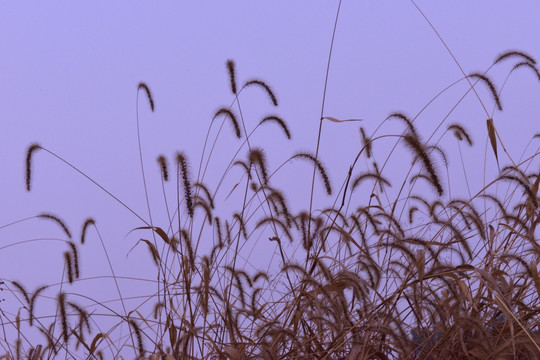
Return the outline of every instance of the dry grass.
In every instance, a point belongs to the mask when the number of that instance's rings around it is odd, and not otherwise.
[[[314,211],[312,201],[299,212],[291,212],[287,201],[295,186],[282,192],[273,183],[273,177],[281,168],[269,169],[266,150],[252,145],[249,138],[263,123],[274,122],[289,140],[292,136],[285,121],[276,115],[266,117],[249,133],[241,113],[237,113],[242,93],[260,87],[275,107],[278,100],[267,82],[257,79],[239,85],[233,61],[226,62],[234,104],[217,110],[210,126],[231,121],[235,136],[244,140],[238,149],[248,153],[245,159],[235,156],[222,177],[229,177],[233,167],[243,169],[237,184],[231,189],[222,188],[223,179],[214,190],[206,185],[205,176],[217,138],[206,143],[207,159],[193,172],[186,153],[176,153],[173,172],[165,155],[156,157],[164,188],[176,189],[176,199],[165,197],[169,219],[144,219],[83,172],[85,176],[142,220],[137,232],[152,236],[137,243],[149,249],[148,261],[155,263],[154,294],[142,298],[140,305],[129,307],[117,285],[121,310],[85,294],[73,294],[69,289],[82,279],[78,258],[84,259],[85,238],[100,236],[93,218],[84,223],[80,240],[73,239],[67,225],[57,216],[42,213],[39,217],[53,222],[65,232],[65,276],[62,286],[44,285],[31,292],[17,281],[7,281],[4,286],[22,301],[17,314],[2,313],[3,336],[0,341],[4,359],[100,358],[195,359],[537,359],[540,352],[539,303],[540,294],[538,226],[540,219],[538,192],[540,180],[538,150],[521,162],[502,167],[500,174],[468,198],[453,198],[443,184],[451,152],[440,143],[418,133],[412,118],[400,113],[391,114],[386,120],[397,119],[405,124],[402,134],[360,128],[362,146],[346,174],[328,174],[318,154],[299,152],[288,158],[306,160],[320,176],[313,186],[325,190],[328,207]],[[378,154],[379,143],[387,144],[388,139],[394,139],[394,148],[408,151],[411,164],[408,172],[392,178],[387,163],[397,156],[391,151]],[[241,265],[250,254],[246,245],[256,243],[278,257],[263,271]],[[518,61],[512,70],[525,65],[539,74],[533,57],[515,50],[500,55],[495,62]],[[474,145],[464,125],[453,123],[441,128],[441,138],[455,135],[456,141]],[[27,150],[26,187],[31,190],[33,155],[37,149],[68,162],[45,147],[33,143]],[[473,73],[463,78],[487,84],[496,106],[501,109],[500,94],[487,74]],[[500,142],[492,116],[488,116],[488,137],[495,153]],[[143,90],[153,111],[154,99],[149,87],[142,82],[137,90]],[[40,312],[40,302],[55,300],[53,312]],[[238,201],[234,208],[224,202],[232,195]],[[359,188],[367,189],[369,196],[358,199]],[[332,188],[331,179],[344,179],[340,186]],[[358,159],[366,159],[367,168],[361,169]],[[115,282],[120,278],[110,269]]]

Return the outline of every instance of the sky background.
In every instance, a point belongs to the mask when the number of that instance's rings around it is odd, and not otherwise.
[[[155,222],[165,226],[159,173],[155,159],[161,153],[171,159],[177,150],[188,154],[193,172],[197,170],[206,133],[215,110],[233,103],[225,63],[234,58],[239,84],[256,77],[265,80],[277,94],[280,106],[273,108],[262,91],[253,88],[242,93],[240,100],[247,127],[252,129],[265,115],[278,114],[288,123],[294,138],[289,143],[276,126],[268,126],[253,137],[253,143],[266,148],[270,166],[273,170],[297,151],[315,151],[329,47],[338,3],[333,1],[291,2],[124,2],[95,1],[91,2],[36,2],[31,5],[3,2],[0,6],[0,226],[44,212],[60,215],[78,239],[84,219],[94,217],[119,274],[137,273],[142,277],[153,265],[146,249],[139,245],[126,259],[129,250],[141,235],[125,237],[129,231],[143,223],[74,171],[43,151],[34,154],[32,192],[26,192],[24,176],[26,149],[35,141],[71,162],[146,218],[146,206],[137,150],[136,115],[137,84],[143,80],[152,90],[157,110],[152,114],[143,95],[138,101],[144,159]],[[407,1],[342,1],[330,68],[324,115],[340,119],[361,118],[363,123],[324,123],[320,158],[329,169],[334,188],[339,189],[360,146],[359,124],[370,134],[390,114],[397,110],[414,117],[431,98],[463,75],[439,39],[412,3]],[[498,54],[510,49],[520,49],[540,60],[540,3],[535,1],[505,2],[500,1],[450,2],[418,1],[419,6],[447,43],[466,73],[486,71]],[[34,219],[0,229],[0,279],[19,279],[31,289],[40,284],[59,282],[62,274],[62,253],[68,248],[62,241],[44,240],[8,246],[36,238],[64,239],[60,229],[50,222]],[[511,156],[519,160],[533,134],[540,132],[540,85],[531,71],[523,69],[513,73],[501,96],[504,112],[495,112],[494,122]],[[467,178],[474,193],[482,187],[484,159],[489,179],[497,173],[494,158],[486,148],[486,116],[477,99],[469,94],[452,114],[442,128],[456,121],[466,126],[476,143],[473,149],[462,146]],[[308,208],[312,166],[300,162],[286,166],[276,177],[295,211]],[[426,140],[469,87],[463,81],[444,94],[415,122]],[[207,177],[212,188],[240,144],[226,123]],[[96,233],[82,251],[82,277],[109,274]],[[455,138],[446,134],[452,168],[449,185],[455,193],[467,193]],[[489,72],[492,79],[499,89],[515,60],[508,60]],[[401,149],[394,156],[398,166],[385,174],[400,174],[399,162],[410,166],[410,153]],[[485,87],[480,85],[477,91],[491,113],[494,103]],[[396,122],[380,130],[378,134],[402,132],[403,124]],[[331,204],[333,199],[324,196],[320,183],[316,182],[316,196],[322,204]],[[383,153],[394,140],[375,145]],[[233,183],[241,178],[238,170],[231,175]],[[509,162],[500,149],[501,165]]]

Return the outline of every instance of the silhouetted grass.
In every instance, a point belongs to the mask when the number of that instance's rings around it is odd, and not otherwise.
[[[444,186],[445,172],[454,155],[431,136],[421,136],[410,117],[395,112],[386,119],[397,118],[407,125],[403,133],[370,133],[366,126],[360,128],[362,144],[346,174],[328,174],[318,153],[297,152],[288,159],[307,159],[319,176],[325,192],[317,202],[328,201],[324,209],[312,210],[311,200],[300,212],[291,212],[288,202],[297,185],[295,178],[284,191],[274,185],[273,176],[282,168],[270,169],[266,157],[277,149],[262,149],[249,142],[254,131],[264,131],[263,123],[275,122],[290,140],[292,136],[286,122],[276,115],[267,116],[249,133],[243,118],[233,107],[221,107],[214,115],[208,133],[218,120],[232,123],[235,136],[244,140],[238,151],[248,154],[244,159],[235,155],[222,177],[232,176],[229,170],[233,165],[243,169],[234,188],[208,187],[205,175],[217,137],[204,146],[209,155],[196,171],[190,171],[188,152],[176,153],[174,175],[168,167],[165,155],[156,157],[164,187],[176,188],[176,199],[165,196],[166,204],[174,204],[166,219],[144,219],[86,174],[82,174],[142,220],[139,228],[131,229],[152,236],[137,243],[149,249],[148,261],[155,263],[155,293],[141,296],[141,305],[129,307],[116,282],[121,311],[91,295],[69,291],[83,276],[78,262],[85,259],[84,242],[89,236],[90,225],[97,229],[94,219],[84,222],[79,245],[73,238],[66,224],[59,217],[45,213],[37,216],[52,221],[62,229],[68,248],[64,253],[65,276],[60,287],[47,284],[31,293],[17,280],[4,284],[22,303],[18,314],[1,313],[4,333],[1,339],[3,358],[77,358],[204,359],[536,359],[540,353],[539,305],[540,292],[538,226],[540,219],[538,192],[540,181],[538,151],[524,161],[503,166],[501,172],[468,198],[452,197]],[[273,106],[278,106],[274,91],[264,80],[250,80],[237,89],[238,76],[233,60],[226,63],[233,100],[240,103],[243,91],[262,88]],[[377,150],[390,138],[400,150],[409,150],[409,172],[395,175],[385,165],[397,155]],[[254,270],[242,265],[242,259],[250,256],[244,245],[253,243],[277,257],[266,270]],[[33,143],[28,149],[26,160],[26,188],[31,190],[33,155],[38,148],[80,171],[50,149]],[[513,50],[498,56],[494,64],[515,58],[523,64],[539,73],[532,56]],[[473,147],[472,138],[464,126],[453,122],[440,130]],[[486,83],[497,107],[501,110],[500,94],[487,74],[474,73],[465,78]],[[495,154],[499,142],[494,121],[489,117],[487,134]],[[54,313],[41,313],[40,301],[57,299]],[[137,90],[144,90],[153,111],[154,99],[147,84],[141,82]],[[240,194],[234,207],[225,202],[233,192]],[[366,158],[367,169],[361,169],[357,162],[360,157]],[[295,177],[309,179],[310,173],[296,172]],[[496,189],[506,183],[508,195]],[[359,200],[358,188],[368,189]],[[110,269],[115,281],[121,278]]]

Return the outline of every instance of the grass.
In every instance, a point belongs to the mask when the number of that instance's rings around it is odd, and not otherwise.
[[[182,151],[171,158],[159,154],[155,169],[161,173],[166,218],[154,219],[147,193],[148,215],[137,213],[96,181],[47,147],[32,143],[28,148],[26,162],[26,190],[32,190],[32,167],[37,152],[44,152],[73,168],[138,218],[141,226],[128,230],[142,237],[136,246],[148,249],[147,261],[155,264],[155,274],[149,277],[151,294],[126,295],[119,283],[129,276],[116,274],[105,249],[102,260],[107,261],[119,296],[112,302],[98,300],[92,293],[78,292],[78,284],[87,280],[80,270],[89,236],[104,242],[93,218],[85,220],[79,240],[73,237],[70,227],[58,216],[47,213],[36,216],[53,223],[62,231],[64,273],[61,282],[28,289],[23,283],[6,279],[3,286],[21,303],[15,314],[2,310],[1,351],[5,359],[79,358],[204,359],[297,359],[535,359],[540,352],[539,301],[540,295],[538,225],[540,218],[538,191],[540,181],[538,149],[514,162],[499,135],[494,115],[486,111],[486,136],[492,149],[484,161],[495,158],[500,172],[466,197],[451,196],[449,179],[455,176],[449,163],[464,146],[475,146],[464,124],[448,123],[446,114],[432,134],[422,134],[416,127],[415,118],[399,112],[392,113],[375,128],[359,127],[362,144],[346,174],[329,174],[318,152],[323,122],[345,122],[325,115],[323,99],[316,152],[294,152],[280,167],[269,169],[267,155],[275,150],[256,147],[251,134],[277,126],[288,140],[293,137],[286,122],[275,114],[264,118],[253,128],[248,128],[241,111],[242,93],[256,88],[276,107],[279,99],[265,80],[255,78],[239,83],[233,60],[225,64],[229,75],[232,104],[217,110],[208,131],[199,165]],[[490,77],[489,68],[483,73],[463,74],[470,88],[486,109],[485,101],[502,110],[502,92],[508,76],[498,88]],[[291,180],[283,191],[273,181],[290,162],[296,177],[312,178],[310,201],[294,212],[288,202],[297,185]],[[513,63],[509,75],[525,67],[540,80],[534,58],[514,49],[498,56],[492,66]],[[228,164],[214,163],[217,139],[224,136],[237,137],[242,143]],[[148,84],[139,83],[137,97],[154,111],[154,99]],[[215,188],[206,185],[210,167],[227,165]],[[405,171],[392,172],[392,167],[405,163],[400,152],[408,154]],[[492,98],[482,99],[476,89],[485,86]],[[142,179],[147,175],[139,137]],[[302,172],[304,161],[313,167],[313,173]],[[133,279],[138,286],[147,290],[145,279]],[[253,257],[254,252],[271,255]]]

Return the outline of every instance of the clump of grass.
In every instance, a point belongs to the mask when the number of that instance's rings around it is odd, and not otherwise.
[[[447,148],[432,135],[422,137],[412,119],[400,112],[389,115],[406,123],[404,133],[370,133],[366,127],[360,128],[362,144],[346,174],[331,174],[338,186],[333,189],[319,153],[296,152],[285,163],[296,158],[306,160],[320,176],[325,192],[320,202],[328,200],[327,206],[313,212],[311,200],[301,211],[292,212],[288,202],[298,183],[282,192],[273,180],[284,164],[273,170],[268,166],[269,150],[250,144],[251,136],[265,122],[276,122],[288,139],[293,138],[284,119],[276,115],[267,116],[249,133],[240,111],[237,117],[232,107],[222,107],[213,115],[210,127],[218,120],[232,122],[235,137],[242,139],[241,124],[246,138],[236,151],[247,150],[247,161],[234,156],[214,189],[205,182],[206,167],[211,166],[215,142],[206,144],[207,158],[202,160],[196,177],[189,167],[186,153],[176,153],[176,173],[169,173],[165,155],[157,158],[166,204],[175,204],[167,219],[146,220],[95,181],[49,149],[33,143],[28,149],[26,160],[26,188],[30,192],[32,155],[39,148],[73,167],[141,220],[137,230],[153,237],[138,241],[149,249],[148,261],[156,264],[155,291],[134,307],[126,303],[111,267],[122,309],[87,294],[76,294],[76,285],[84,278],[78,261],[85,255],[74,242],[66,224],[56,216],[42,213],[38,218],[51,220],[61,228],[69,249],[64,254],[64,277],[61,283],[39,286],[32,295],[16,280],[5,286],[21,301],[21,310],[14,316],[3,312],[5,334],[1,341],[5,358],[104,358],[108,356],[153,359],[251,359],[325,358],[330,359],[467,359],[506,358],[535,359],[540,351],[539,307],[540,281],[538,270],[540,255],[536,228],[540,220],[538,194],[540,174],[529,169],[538,169],[538,151],[524,161],[504,166],[498,175],[468,198],[453,197],[444,187],[444,170],[449,171]],[[391,139],[412,151],[409,172],[393,176],[386,165],[393,160],[392,152],[380,151],[379,143]],[[277,98],[267,83],[258,79],[248,81],[238,90],[234,62],[226,62],[233,98],[239,105],[242,92],[255,86],[262,88],[275,107]],[[241,262],[251,254],[250,244],[266,249],[268,255],[255,270]],[[448,124],[440,139],[450,132],[459,140],[473,146],[470,134],[460,124]],[[515,50],[499,55],[494,64],[516,57],[537,71],[534,58]],[[500,95],[486,74],[475,73],[468,76],[486,83],[500,111]],[[96,234],[103,244],[99,231],[88,235],[90,224],[97,230],[96,222],[90,217],[82,226],[80,248]],[[243,169],[232,189],[222,187],[225,178],[235,177],[231,170],[236,164]],[[36,313],[36,305],[49,299],[56,299],[53,313]],[[140,83],[137,90],[145,91],[152,111],[155,102],[146,83]],[[492,118],[488,135],[496,155],[497,138]],[[171,185],[176,191],[176,199],[167,198],[165,188]],[[357,160],[364,155],[368,169],[358,169]],[[359,188],[367,189],[368,196],[358,199]],[[496,189],[507,185],[508,195]],[[444,160],[436,167],[436,158]]]

